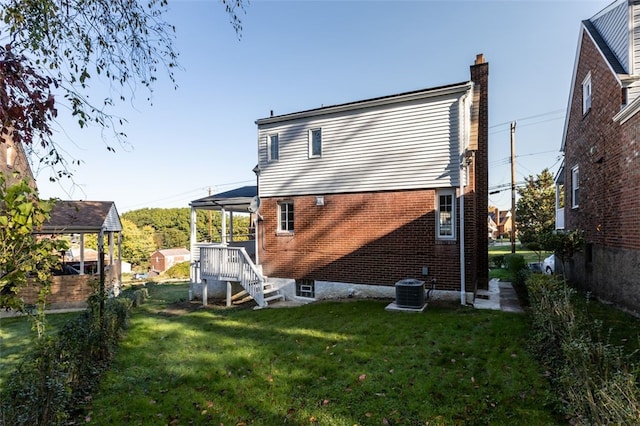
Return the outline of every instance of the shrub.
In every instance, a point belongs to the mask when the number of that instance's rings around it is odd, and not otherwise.
[[[174,265],[166,271],[165,270],[164,275],[170,278],[188,278],[190,275],[190,262],[182,262]]]
[[[112,299],[105,300],[101,316],[99,306],[92,305],[79,316],[70,321],[54,336],[37,339],[33,349],[10,376],[1,396],[0,409],[2,413],[2,425],[66,425],[76,410],[80,409],[93,389],[99,376],[109,364],[116,348],[122,331],[125,327],[131,302],[129,299]]]
[[[491,262],[494,266],[496,268],[502,268],[505,263],[505,256],[503,255],[497,255],[492,257],[491,258]]]
[[[578,424],[640,424],[640,391],[637,385],[639,377],[637,368],[624,353],[623,348],[608,344],[608,337],[602,336],[602,324],[596,321],[589,322],[575,307],[572,301],[576,292],[554,276],[534,274],[527,281],[531,302],[533,325],[532,341],[537,355],[552,372],[550,376],[563,397],[567,414]]]

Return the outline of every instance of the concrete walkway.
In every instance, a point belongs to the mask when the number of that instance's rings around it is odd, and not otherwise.
[[[478,290],[474,303],[474,308],[479,309],[501,310],[507,312],[524,313],[524,311],[520,305],[517,295],[511,283],[507,282],[502,282],[497,279],[492,279],[489,283],[489,290]]]

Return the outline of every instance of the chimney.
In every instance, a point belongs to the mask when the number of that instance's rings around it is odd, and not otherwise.
[[[476,59],[474,65],[484,64],[485,62],[484,55],[481,53],[476,55]]]

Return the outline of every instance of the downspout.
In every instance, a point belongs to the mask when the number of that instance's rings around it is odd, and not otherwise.
[[[460,301],[461,305],[466,305],[466,271],[465,266],[466,262],[465,251],[465,224],[464,191],[467,164],[466,153],[466,148],[468,144],[470,120],[469,113],[469,93],[473,91],[473,84],[471,84],[468,92],[463,97],[461,101],[461,112],[462,122],[460,139],[462,147],[460,154],[459,182],[460,202],[459,204],[460,208],[459,221],[460,219],[459,231],[460,245],[459,243],[460,251],[459,257],[460,259]]]

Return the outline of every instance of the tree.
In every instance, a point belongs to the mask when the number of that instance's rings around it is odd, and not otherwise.
[[[122,219],[122,224],[123,228],[122,235],[122,258],[132,263],[133,266],[140,266],[145,265],[149,262],[149,258],[156,248],[154,240],[154,236],[155,232],[153,228],[147,225],[139,228],[131,221],[126,219]]]
[[[548,169],[544,169],[535,179],[531,174],[526,180],[525,186],[518,189],[519,198],[516,207],[516,218],[520,241],[524,244],[529,244],[537,241],[540,235],[547,234],[553,231],[555,227],[555,187],[553,177]]]
[[[127,136],[118,129],[125,120],[111,114],[117,102],[124,102],[137,91],[137,86],[141,85],[148,89],[148,98],[150,102],[153,84],[164,71],[175,85],[174,71],[178,66],[178,55],[173,46],[175,28],[164,20],[169,0],[122,1],[104,0],[8,0],[0,3],[0,39],[4,44],[0,49],[0,144],[10,137],[14,142],[30,145],[36,141],[44,149],[46,162],[58,166],[58,177],[67,174],[64,160],[52,139],[51,123],[57,114],[53,95],[59,93],[81,128],[91,124],[112,129],[116,140],[123,142]],[[111,89],[104,99],[94,100],[88,94],[89,81],[96,76],[106,79]],[[241,23],[236,10],[244,10],[244,0],[221,0],[229,15],[235,32],[240,35]],[[107,142],[107,150],[114,151],[114,146]]]
[[[21,180],[11,186],[7,186],[4,174],[0,173],[0,308],[5,309],[9,308],[23,312],[25,307],[24,301],[20,297],[20,289],[27,285],[28,279],[40,288],[40,302],[44,305],[44,296],[48,293],[53,268],[60,264],[59,251],[68,249],[67,241],[44,238],[38,238],[32,233],[38,228],[49,218],[53,202],[42,201],[38,197],[36,190],[31,187],[26,180]]]

